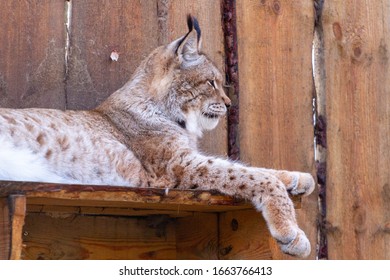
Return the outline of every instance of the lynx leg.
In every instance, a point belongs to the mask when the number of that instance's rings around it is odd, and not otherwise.
[[[296,221],[294,208],[292,202],[285,191],[276,192],[276,193],[272,195],[263,203],[258,203],[256,196],[253,200],[253,203],[258,210],[262,212],[263,216],[267,223],[271,234],[275,239],[284,253],[295,256],[306,257],[309,255],[311,250],[310,243],[305,234],[298,226]]]
[[[261,169],[261,170],[270,174],[278,178],[286,187],[287,191],[293,195],[302,195],[306,196],[312,193],[315,187],[315,182],[311,174],[307,173],[289,171],[281,170],[265,169]]]
[[[257,210],[261,211],[269,227],[271,234],[278,242],[282,251],[288,254],[301,257],[306,257],[310,252],[310,244],[303,231],[299,229],[295,217],[295,210],[292,202],[288,195],[286,186],[276,176],[257,168],[249,168],[240,164],[216,158],[208,157],[197,154],[193,154],[184,156],[172,163],[172,172],[180,183],[175,185],[185,188],[203,190],[217,190],[224,194],[242,197],[251,201]]]

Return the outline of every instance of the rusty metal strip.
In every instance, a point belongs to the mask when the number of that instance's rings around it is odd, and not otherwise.
[[[227,93],[232,102],[232,103],[228,111],[228,156],[233,160],[238,160],[240,157],[239,132],[239,86],[238,63],[237,33],[236,22],[236,0],[222,0],[222,23],[224,35],[225,53],[226,58],[225,63],[226,81]]]
[[[326,216],[327,212],[326,205],[326,159],[327,139],[326,135],[327,129],[326,115],[325,92],[325,85],[323,84],[325,80],[324,50],[322,16],[324,0],[316,0],[312,3],[314,4],[315,20],[315,33],[314,44],[315,48],[314,57],[315,62],[314,69],[314,79],[316,84],[315,103],[315,120],[314,134],[316,142],[316,148],[317,154],[316,165],[317,179],[319,187],[319,209],[318,232],[318,246],[317,259],[328,259],[327,232],[327,225]]]

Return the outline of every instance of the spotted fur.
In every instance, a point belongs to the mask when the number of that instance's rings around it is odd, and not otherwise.
[[[310,194],[314,187],[314,181],[311,175],[305,173],[273,170],[250,167],[221,158],[203,155],[197,149],[197,141],[205,130],[213,129],[225,114],[230,101],[223,91],[223,78],[220,72],[201,50],[201,35],[199,25],[195,18],[188,17],[189,31],[182,37],[153,51],[141,64],[127,83],[93,111],[66,111],[43,109],[0,109],[0,180],[13,180],[44,181],[67,183],[98,184],[177,189],[217,190],[224,194],[241,197],[252,202],[255,208],[262,212],[272,235],[279,243],[282,250],[288,254],[304,257],[310,253],[310,243],[296,221],[294,208],[288,194]]]

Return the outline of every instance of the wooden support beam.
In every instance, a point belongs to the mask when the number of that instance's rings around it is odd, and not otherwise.
[[[15,260],[21,258],[22,244],[22,233],[26,211],[26,200],[25,196],[21,195],[12,195],[8,197],[0,199],[0,259],[10,259]]]
[[[11,208],[11,245],[10,260],[16,260],[21,259],[22,245],[22,235],[25,218],[26,212],[26,197],[23,195],[11,195],[8,200],[9,200],[9,204]]]
[[[9,259],[10,254],[11,232],[11,222],[10,220],[8,199],[6,198],[1,198],[0,201],[0,259],[3,260]]]

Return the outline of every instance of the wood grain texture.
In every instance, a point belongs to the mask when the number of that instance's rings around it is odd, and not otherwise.
[[[9,197],[9,201],[12,206],[11,209],[11,219],[12,223],[11,234],[11,249],[10,260],[20,260],[22,251],[22,236],[23,228],[25,220],[26,212],[26,197],[23,195],[13,195]]]
[[[177,219],[176,224],[176,239],[177,257],[178,259],[193,260],[207,260],[218,259],[218,213],[194,213],[194,215],[183,218]]]
[[[270,1],[245,0],[236,2],[237,10],[238,51],[240,80],[240,124],[239,124],[241,159],[252,165],[278,169],[297,170],[314,173],[313,133],[312,112],[313,83],[312,79],[312,47],[314,23],[314,14],[313,1],[308,0],[302,1]],[[303,200],[302,211],[298,211],[298,222],[308,235],[312,245],[312,253],[309,258],[315,258],[316,252],[315,246],[317,238],[316,228],[317,208],[317,198],[315,192],[309,197]],[[274,258],[286,258],[275,247]]]
[[[228,260],[239,259],[244,259],[248,260],[253,259],[272,259],[272,254],[269,242],[270,236],[268,229],[264,220],[261,216],[261,214],[253,210],[244,210],[240,211],[232,211],[220,214],[219,225],[219,255],[220,259]]]
[[[17,260],[21,258],[22,246],[22,233],[26,211],[26,201],[25,196],[21,195],[11,195],[8,197],[0,199],[0,260]]]
[[[9,204],[8,198],[0,198],[0,260],[7,260],[10,258],[11,250],[11,239],[12,227],[12,223],[10,215]]]
[[[3,1],[0,10],[0,94],[0,107],[10,107],[14,108],[29,107],[36,107],[65,108],[65,94],[63,81],[64,77],[64,59],[65,55],[64,42],[64,0],[42,1],[24,1]]]
[[[107,207],[145,209],[181,211],[196,211],[215,212],[253,208],[252,205],[243,200],[213,192],[186,190],[170,190],[167,194],[164,189],[119,187],[109,186],[75,185],[67,185],[44,183],[12,182],[6,182],[0,182],[0,197],[5,197],[15,194],[24,194],[28,200],[26,204],[41,205],[75,206]],[[297,202],[299,207],[299,199]]]
[[[5,197],[16,194],[22,194],[26,196],[28,205],[43,205],[66,206],[73,206],[80,207],[84,206],[97,207],[128,208],[158,210],[170,210],[178,213],[182,211],[219,212],[233,210],[239,210],[252,208],[251,204],[244,200],[214,192],[187,190],[171,190],[167,193],[164,189],[142,188],[134,188],[111,186],[73,185],[67,185],[47,183],[15,182],[7,181],[0,181],[0,197]],[[300,208],[300,199],[294,197],[295,207]]]
[[[69,59],[69,73],[66,81],[67,103],[67,109],[90,109],[100,104],[103,100],[129,80],[133,72],[143,59],[154,49],[158,46],[158,33],[157,6],[156,1],[93,0],[91,1],[73,1],[72,8],[71,35],[71,41]],[[119,52],[119,58],[117,62],[110,60],[110,55],[113,50]]]
[[[389,77],[390,15],[390,5],[388,1],[325,1],[323,16],[326,70],[326,101],[327,123],[327,209],[328,231],[328,250],[330,259],[390,259],[390,171],[390,82]]]
[[[78,206],[43,204],[32,204],[31,199],[27,207],[27,212],[32,213],[45,213],[48,215],[72,215],[76,214],[83,215],[91,215],[114,216],[122,216],[137,217],[155,215],[166,215],[174,218],[183,217],[194,216],[194,211],[173,210],[165,209],[144,209],[127,207],[115,205],[111,207],[109,206]],[[48,203],[48,201],[44,201],[44,203]]]
[[[173,224],[168,220],[152,218],[131,218],[100,216],[67,216],[51,217],[46,215],[36,214],[29,214],[26,218],[26,222],[24,230],[24,241],[25,247],[23,251],[23,259],[102,259],[106,260],[113,259],[176,259],[175,236],[175,232]]]

